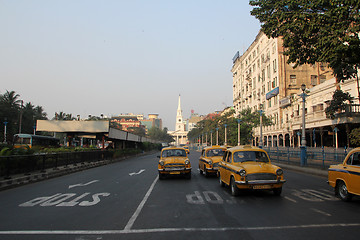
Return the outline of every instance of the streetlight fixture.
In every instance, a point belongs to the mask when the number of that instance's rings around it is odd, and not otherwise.
[[[300,155],[301,159],[301,166],[303,166],[307,165],[306,152],[306,144],[305,119],[305,104],[306,96],[307,96],[305,92],[306,88],[306,85],[304,84],[301,85],[302,94],[299,95],[302,97],[303,104],[302,102],[302,128],[301,145],[301,151]]]
[[[21,104],[20,109],[19,124],[19,134],[21,134],[22,128],[22,121],[23,107],[23,100],[20,100]]]
[[[227,143],[227,124],[224,124],[225,130],[225,139],[224,144],[226,147]]]
[[[242,145],[241,144],[240,141],[241,143],[240,133],[241,119],[237,119],[238,125],[238,146]]]

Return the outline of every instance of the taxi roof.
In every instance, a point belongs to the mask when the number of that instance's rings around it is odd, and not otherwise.
[[[167,147],[164,147],[162,150],[176,149],[186,150],[184,149],[186,148],[175,146],[171,146]]]
[[[204,150],[213,149],[227,149],[227,147],[226,146],[212,145],[214,146],[210,146],[204,147]]]
[[[263,149],[255,146],[247,145],[239,145],[241,146],[236,146],[228,149],[228,151],[240,151],[238,150],[243,151],[260,151],[267,152]]]

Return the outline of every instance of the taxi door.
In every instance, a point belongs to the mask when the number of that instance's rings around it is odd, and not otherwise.
[[[356,152],[350,156],[347,161],[345,167],[348,172],[348,174],[346,174],[346,179],[348,191],[353,193],[360,194],[360,152]]]

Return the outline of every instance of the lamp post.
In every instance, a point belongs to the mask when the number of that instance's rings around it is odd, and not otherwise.
[[[206,147],[208,144],[208,133],[206,132],[205,138],[206,136],[205,140],[206,138],[205,143]]]
[[[225,130],[225,139],[224,144],[226,147],[227,143],[227,124],[224,124]]]
[[[336,126],[333,131],[334,131],[335,135],[335,147],[337,150],[338,146],[338,132],[339,130]]]
[[[301,145],[301,157],[301,166],[303,166],[307,165],[306,152],[306,144],[305,119],[305,102],[306,96],[305,92],[306,86],[307,85],[303,84],[301,85],[301,89],[303,93],[299,95],[302,97],[303,104],[302,102],[302,128]]]
[[[240,126],[241,120],[242,119],[237,119],[238,125],[238,146],[242,145],[241,144],[240,132],[240,128],[241,124]]]
[[[19,135],[21,133],[22,129],[22,121],[23,107],[23,100],[21,100],[20,112],[19,121]]]
[[[7,123],[7,118],[5,118],[4,121],[4,143],[8,142],[7,141],[7,127],[8,121]]]
[[[219,128],[216,128],[216,145],[220,145],[218,143],[219,134],[218,133]]]
[[[263,136],[262,131],[262,118],[263,110],[261,109],[259,110],[260,116],[260,136],[259,147],[262,148],[263,148],[263,138],[262,134]]]
[[[210,145],[211,143],[211,147],[213,144],[212,139],[212,135],[213,131],[211,129],[210,133],[211,137],[210,143],[211,141]]]

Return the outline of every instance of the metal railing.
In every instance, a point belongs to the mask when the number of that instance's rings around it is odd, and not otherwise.
[[[30,155],[20,155],[4,156],[0,156],[0,176],[6,179],[10,177],[10,175],[17,174],[29,174],[30,172],[37,171],[45,172],[46,169],[56,169],[61,166],[66,167],[69,165],[73,165],[84,164],[88,162],[92,162],[104,160],[111,159],[113,155],[113,151],[88,151],[84,152],[75,152],[53,153],[45,153]]]
[[[307,147],[307,162],[306,166],[319,168],[326,169],[331,165],[342,163],[350,149],[323,148],[313,148]],[[284,147],[264,147],[263,149],[267,151],[272,162],[284,163],[287,164],[296,165],[300,166],[300,148]]]

